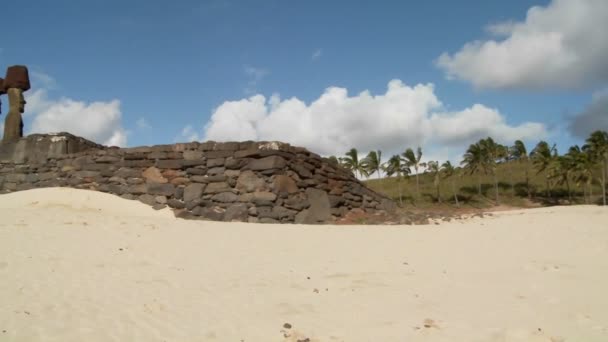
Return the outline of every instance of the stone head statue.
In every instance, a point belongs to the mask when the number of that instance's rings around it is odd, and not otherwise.
[[[29,75],[27,67],[19,65],[8,67],[3,84],[3,88],[8,95],[10,107],[5,122],[3,142],[9,142],[21,138],[23,135],[23,123],[21,114],[24,110],[26,102],[23,95],[24,92],[30,89],[30,84]]]
[[[6,91],[3,84],[4,80],[3,78],[0,78],[0,96],[6,94]],[[2,103],[0,99],[0,114],[2,114]]]

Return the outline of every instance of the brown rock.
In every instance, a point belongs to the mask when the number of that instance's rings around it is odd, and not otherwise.
[[[194,183],[185,187],[184,190],[183,198],[186,203],[190,202],[194,200],[200,200],[201,198],[206,185],[204,184],[198,183]]]
[[[285,175],[278,175],[274,177],[273,184],[273,189],[275,193],[286,193],[290,194],[297,193],[299,189],[295,181],[291,178]]]
[[[175,186],[171,184],[163,183],[149,182],[146,184],[147,188],[147,193],[153,195],[158,195],[171,196],[174,194],[175,190]]]
[[[205,194],[213,194],[223,192],[227,192],[231,191],[231,189],[227,183],[223,182],[212,182],[214,183],[209,183],[206,187],[204,191]]]
[[[162,183],[168,183],[168,180],[164,177],[162,175],[159,169],[155,167],[148,167],[142,174],[142,175],[147,181],[152,182],[164,184]]]
[[[259,177],[253,172],[249,170],[241,172],[237,180],[236,189],[242,192],[250,192],[262,190],[266,190],[266,184],[264,180]]]

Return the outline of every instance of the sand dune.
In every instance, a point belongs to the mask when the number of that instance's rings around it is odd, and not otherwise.
[[[319,226],[273,225],[184,221],[173,218],[169,211],[155,211],[143,204],[100,193],[65,189],[45,189],[0,195],[0,341],[308,341],[527,341],[608,341],[608,209],[594,206],[558,207],[497,213],[493,216],[425,226]]]

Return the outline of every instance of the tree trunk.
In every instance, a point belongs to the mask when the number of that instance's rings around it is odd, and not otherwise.
[[[570,204],[573,204],[571,203],[572,201],[571,192],[569,180],[567,175],[566,177],[566,182],[568,197],[568,201],[569,199]]]
[[[478,177],[478,192],[479,196],[482,196],[481,180],[481,174],[479,174]]]
[[[419,181],[418,174],[418,170],[417,168],[415,169],[416,173],[416,189],[418,197],[420,195],[419,188]]]
[[[401,178],[399,175],[398,178],[399,176],[398,180],[399,196],[400,205],[403,206],[402,197],[402,191],[401,182]]]
[[[605,206],[607,205],[606,194],[606,172],[608,171],[607,168],[608,160],[605,160],[604,162],[602,176],[602,185],[603,205]]]
[[[528,196],[528,198],[531,198],[531,192],[529,184],[528,165],[525,165],[525,177],[526,189]]]
[[[550,189],[549,179],[547,175],[545,175],[546,179],[546,197],[550,199],[551,198]]]
[[[498,186],[496,174],[496,170],[494,170],[493,173],[494,184],[495,190],[495,197],[496,205],[499,205],[499,199]]]
[[[441,203],[440,190],[439,184],[437,184],[436,189],[438,203]]]
[[[458,198],[455,188],[454,181],[451,182],[451,183],[455,201],[457,207],[460,207]]]

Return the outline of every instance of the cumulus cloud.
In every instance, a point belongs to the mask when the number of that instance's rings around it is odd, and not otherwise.
[[[509,143],[517,139],[535,139],[547,135],[543,124],[530,122],[514,126],[507,123],[505,117],[496,110],[479,104],[474,105],[461,111],[446,111],[434,92],[433,84],[421,84],[411,87],[398,80],[391,80],[384,94],[372,95],[368,90],[354,96],[349,96],[346,88],[329,87],[319,98],[308,104],[297,98],[282,99],[276,94],[267,99],[261,94],[235,101],[226,101],[215,110],[204,129],[205,139],[218,141],[237,140],[279,140],[306,147],[323,155],[341,155],[353,146],[363,151],[381,149],[385,151],[394,151],[413,146],[432,144],[438,148],[460,144],[467,144],[475,140],[489,135]]]
[[[545,7],[536,6],[529,9],[525,21],[521,22],[510,21],[491,25],[487,28],[488,32],[496,36],[496,39],[469,42],[454,54],[444,53],[437,59],[437,65],[446,72],[447,78],[468,81],[478,88],[524,88],[529,89],[551,87],[571,88],[591,86],[608,81],[608,39],[604,36],[608,29],[608,0],[554,0]]]
[[[311,57],[312,60],[315,61],[321,58],[323,52],[322,49],[316,49],[313,53]]]
[[[31,117],[31,128],[25,127],[29,134],[34,133],[49,133],[65,131],[105,145],[116,146],[126,146],[127,140],[127,133],[122,124],[122,115],[120,107],[120,101],[114,100],[107,102],[91,102],[77,101],[69,98],[49,99],[46,89],[38,89],[25,93],[26,101],[26,117]]]
[[[569,124],[569,131],[575,136],[583,139],[588,137],[593,131],[600,130],[608,131],[608,89],[598,92],[594,94],[591,104],[584,110],[572,119]]]
[[[187,142],[198,141],[202,140],[200,134],[196,131],[192,125],[186,125],[181,131],[175,138],[174,141],[177,142],[182,142],[186,141]]]

